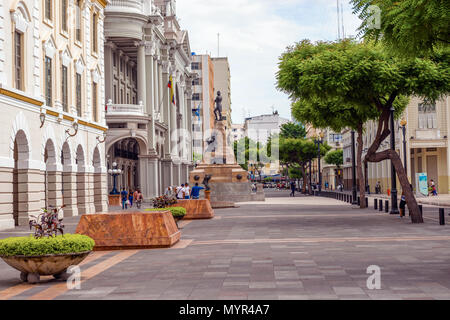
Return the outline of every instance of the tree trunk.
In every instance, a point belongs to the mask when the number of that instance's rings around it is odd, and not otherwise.
[[[399,155],[393,150],[389,149],[366,157],[369,162],[380,162],[384,160],[390,159],[395,169],[401,185],[406,201],[409,211],[410,209],[412,223],[424,223],[423,219],[420,213],[420,210],[415,197],[409,181],[405,170]]]
[[[362,124],[358,126],[358,135],[357,140],[358,144],[357,153],[357,176],[359,180],[360,202],[360,208],[364,209],[365,207],[366,209],[365,194],[365,181],[363,173],[362,162],[363,136],[362,138],[363,132],[363,128]]]
[[[306,170],[304,165],[300,165],[302,173],[303,180],[302,191],[303,194],[306,194]]]

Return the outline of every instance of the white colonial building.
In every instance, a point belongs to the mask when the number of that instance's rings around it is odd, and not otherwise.
[[[0,5],[0,107],[2,111],[0,121],[0,229],[12,228],[16,225],[28,224],[29,216],[39,214],[41,208],[50,205],[57,206],[65,204],[64,215],[70,216],[107,210],[107,203],[104,146],[104,133],[107,129],[102,108],[104,97],[103,24],[105,0],[42,0],[1,0]]]
[[[191,107],[193,74],[191,70],[191,56],[190,45],[187,31],[181,29],[176,15],[175,1],[163,0],[146,1],[138,0],[111,0],[105,10],[105,72],[107,109],[106,118],[109,127],[106,145],[108,169],[115,162],[123,173],[118,180],[117,189],[141,190],[145,200],[162,194],[165,188],[172,185],[179,185],[188,181],[189,172],[192,168],[192,112]],[[109,177],[109,192],[113,187],[113,178]],[[168,86],[170,79],[173,92]]]

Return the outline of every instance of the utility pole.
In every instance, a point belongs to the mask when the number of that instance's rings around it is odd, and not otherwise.
[[[217,43],[218,53],[218,57],[220,57],[220,33],[218,33],[217,36]]]

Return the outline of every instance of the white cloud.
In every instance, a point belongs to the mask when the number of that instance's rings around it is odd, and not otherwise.
[[[232,100],[233,122],[242,122],[244,108],[252,115],[270,113],[272,104],[284,117],[290,117],[290,104],[286,95],[277,91],[275,87],[278,58],[287,46],[306,38],[314,40],[334,40],[337,36],[336,0],[177,0],[177,12],[182,28],[189,31],[192,50],[198,54],[209,53],[213,56],[217,56],[217,34],[220,33],[220,55],[229,57],[232,80]],[[358,23],[357,18],[352,16],[347,3],[345,10],[346,25],[353,35]]]

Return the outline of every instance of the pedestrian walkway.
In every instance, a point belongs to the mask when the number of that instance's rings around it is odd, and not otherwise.
[[[288,191],[281,191],[268,191],[266,202],[239,203],[237,208],[215,210],[216,218],[209,220],[194,221],[183,226],[181,242],[171,249],[95,252],[82,267],[82,282],[80,290],[68,290],[65,284],[51,280],[34,286],[20,283],[18,272],[0,261],[0,299],[193,299],[423,299],[450,299],[450,275],[448,271],[450,260],[450,228],[431,221],[421,224],[413,224],[406,218],[401,218],[371,209],[359,209],[349,204],[329,198],[302,196],[291,198]],[[367,268],[373,264],[381,268],[381,290],[371,290],[367,288]],[[67,230],[73,232],[78,218],[66,218]],[[11,232],[24,232],[24,227],[0,234],[0,238],[15,234]]]

